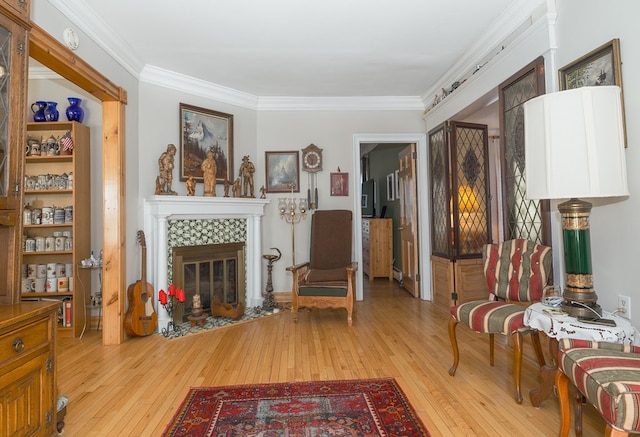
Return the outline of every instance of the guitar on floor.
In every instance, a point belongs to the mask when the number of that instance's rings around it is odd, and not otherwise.
[[[157,315],[153,303],[153,296],[154,292],[151,284],[146,281],[146,246],[144,233],[141,229],[137,234],[138,240],[142,250],[142,257],[141,279],[128,287],[128,299],[129,305],[125,316],[124,327],[128,335],[133,336],[147,336],[151,334],[156,330],[157,324]]]

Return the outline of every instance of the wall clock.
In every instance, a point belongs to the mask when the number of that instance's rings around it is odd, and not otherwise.
[[[313,144],[311,144],[302,150],[302,156],[303,170],[310,173],[314,173],[322,170],[323,161],[322,160],[322,149],[321,149]]]
[[[317,176],[317,172],[322,171],[323,162],[322,157],[322,149],[313,144],[311,144],[302,150],[302,169],[309,173],[309,185],[307,197],[308,203],[310,209],[317,209],[318,205]]]

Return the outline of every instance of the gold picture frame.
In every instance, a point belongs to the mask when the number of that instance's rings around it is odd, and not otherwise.
[[[621,99],[624,133],[624,137],[625,147],[627,147],[625,114],[624,107],[624,96],[623,92],[620,49],[620,41],[616,38],[600,46],[583,56],[558,70],[560,90],[568,90],[588,86],[615,85],[619,86],[621,90]]]

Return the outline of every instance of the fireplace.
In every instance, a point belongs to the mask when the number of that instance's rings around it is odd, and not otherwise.
[[[267,199],[210,197],[186,196],[161,196],[157,195],[144,198],[144,228],[148,247],[147,265],[148,279],[155,290],[154,301],[158,315],[158,330],[166,329],[170,319],[168,313],[158,302],[158,290],[167,288],[171,282],[172,247],[169,241],[170,222],[178,220],[190,221],[195,220],[219,220],[224,221],[230,219],[244,221],[246,230],[245,247],[245,306],[259,306],[263,303],[262,288],[262,264],[261,222],[265,207],[271,201]]]
[[[211,314],[211,304],[216,296],[221,303],[234,305],[245,304],[245,278],[244,243],[224,243],[193,246],[174,247],[172,251],[173,255],[173,282],[176,287],[182,288],[185,292],[185,303],[174,311],[173,315],[174,323],[180,323],[187,320],[187,316],[191,314],[193,297],[196,294],[200,294],[203,312]]]

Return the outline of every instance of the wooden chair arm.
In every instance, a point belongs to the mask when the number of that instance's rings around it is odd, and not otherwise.
[[[290,271],[295,274],[298,270],[300,270],[306,267],[308,270],[309,262],[305,262],[303,263],[297,264],[286,268],[287,271]]]

